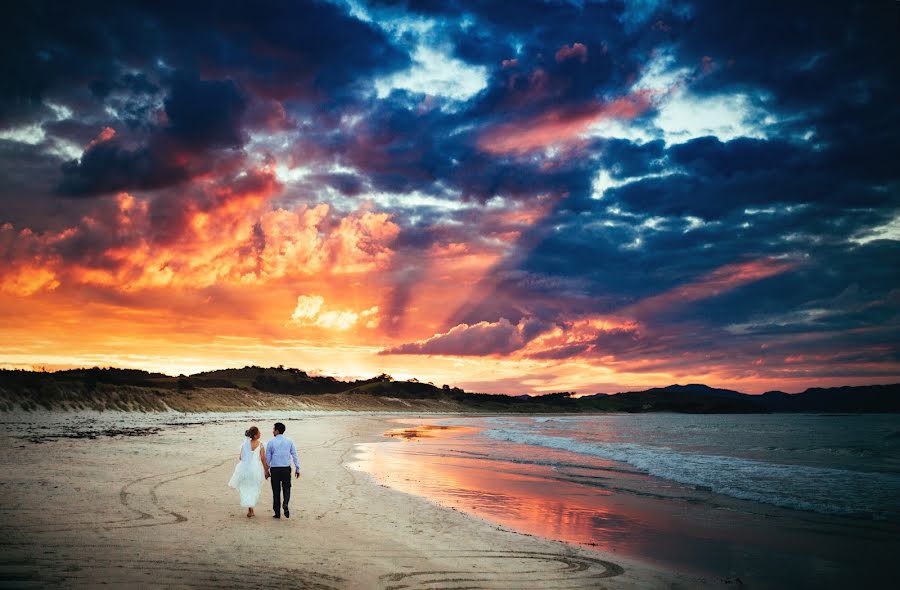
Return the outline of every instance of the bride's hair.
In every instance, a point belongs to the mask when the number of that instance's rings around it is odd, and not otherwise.
[[[245,436],[250,438],[252,439],[261,432],[259,430],[256,426],[252,426],[252,427],[245,431]]]

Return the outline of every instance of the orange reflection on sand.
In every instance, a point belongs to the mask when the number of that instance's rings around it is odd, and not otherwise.
[[[403,492],[426,497],[440,504],[460,509],[524,533],[591,546],[606,551],[622,547],[624,534],[638,522],[605,504],[612,492],[559,479],[549,466],[516,463],[488,458],[490,443],[474,442],[472,435],[481,429],[470,427],[445,427],[432,424],[418,424],[412,427],[390,430],[384,436],[402,440],[404,444],[378,443],[363,445],[356,466],[374,475],[379,482]]]
[[[449,426],[430,424],[426,424],[415,427],[395,429],[386,432],[384,436],[409,441],[422,438],[432,438],[436,437],[438,432],[442,431],[453,430],[459,431],[464,430],[474,433],[477,429],[472,428]]]

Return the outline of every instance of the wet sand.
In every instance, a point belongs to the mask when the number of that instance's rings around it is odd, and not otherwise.
[[[264,486],[256,518],[248,519],[238,504],[237,493],[225,486],[234,467],[246,422],[195,415],[189,421],[202,424],[167,425],[157,432],[159,415],[128,414],[128,428],[147,427],[143,437],[97,431],[96,438],[33,436],[32,427],[16,430],[17,418],[5,414],[0,442],[8,451],[0,456],[0,523],[5,534],[0,539],[0,587],[239,587],[277,586],[307,588],[619,588],[623,589],[733,587],[714,580],[552,540],[520,534],[478,518],[377,484],[370,476],[347,466],[355,460],[355,444],[383,440],[382,434],[394,426],[389,416],[308,414],[284,420],[300,451],[303,473],[292,489],[291,519],[271,519],[270,490]],[[270,417],[254,420],[264,433],[270,432]]]

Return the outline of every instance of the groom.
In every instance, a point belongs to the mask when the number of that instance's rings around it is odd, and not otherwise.
[[[283,435],[286,429],[283,423],[274,423],[273,434],[274,438],[266,446],[266,458],[270,469],[271,483],[273,494],[273,502],[274,518],[280,518],[282,507],[286,518],[290,517],[288,505],[290,500],[291,480],[290,466],[292,459],[296,468],[295,477],[299,479],[300,466],[298,456],[293,441]],[[280,497],[283,491],[283,505]]]

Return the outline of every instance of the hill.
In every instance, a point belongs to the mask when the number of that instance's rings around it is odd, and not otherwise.
[[[810,388],[801,393],[791,394],[779,391],[772,391],[759,395],[752,395],[726,389],[717,389],[701,384],[688,384],[613,394],[599,394],[582,397],[579,401],[598,411],[640,412],[645,411],[671,411],[695,413],[758,413],[781,412],[842,413],[900,413],[900,384],[827,388]]]
[[[596,411],[637,412],[665,411],[691,413],[768,413],[768,409],[754,402],[751,396],[727,390],[716,390],[703,386],[698,386],[706,389],[699,389],[695,386],[671,386],[664,388],[655,388],[643,391],[618,393],[610,395],[591,396],[577,400],[583,408]]]
[[[640,391],[590,395],[577,398],[570,392],[518,396],[472,393],[445,385],[441,387],[415,380],[397,381],[384,374],[365,380],[342,381],[333,377],[312,376],[300,369],[249,367],[212,371],[177,377],[131,369],[97,368],[44,372],[0,369],[0,410],[77,409],[149,411],[218,411],[264,409],[310,409],[501,413],[666,412],[704,413],[833,412],[900,412],[900,384],[823,389],[815,388],[796,394],[774,391],[756,396],[699,384],[677,385]]]

